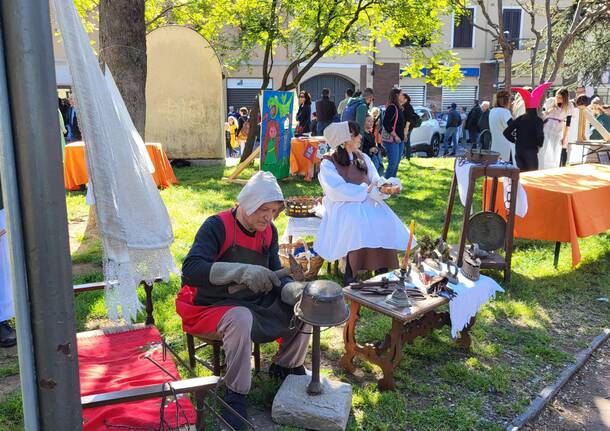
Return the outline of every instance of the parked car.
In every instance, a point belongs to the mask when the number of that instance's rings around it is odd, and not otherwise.
[[[414,110],[420,117],[422,121],[420,127],[413,129],[411,133],[411,154],[424,153],[429,157],[438,156],[441,142],[442,135],[440,131],[439,121],[433,117],[430,109],[422,106],[414,106]],[[385,106],[379,106],[383,116],[385,110]]]
[[[411,153],[416,153],[423,152],[429,157],[438,156],[440,148],[441,136],[439,121],[433,117],[429,108],[420,106],[415,106],[414,108],[415,112],[419,115],[422,121],[420,127],[414,128],[411,133]]]

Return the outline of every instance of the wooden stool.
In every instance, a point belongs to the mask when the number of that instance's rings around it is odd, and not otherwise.
[[[483,203],[483,210],[495,212],[496,196],[498,189],[498,180],[503,176],[511,179],[510,199],[506,208],[507,215],[504,248],[505,255],[502,256],[496,252],[491,252],[488,258],[481,259],[481,269],[496,269],[504,271],[504,282],[510,282],[513,243],[516,201],[520,172],[517,167],[509,164],[497,165],[473,164],[470,169],[469,180],[459,244],[451,249],[451,254],[456,259],[458,267],[461,267],[469,228],[471,212],[477,179],[482,178],[493,178],[490,190],[491,197]],[[457,192],[457,179],[454,166],[454,173],[449,196],[441,239],[446,242],[451,221],[452,212]],[[457,158],[455,164],[460,163]]]
[[[194,334],[186,333],[187,345],[190,366],[193,371],[197,363],[199,363],[212,371],[214,375],[219,376],[221,375],[221,370],[225,367],[221,363],[222,339],[222,335],[216,331],[211,333],[201,334]],[[202,358],[197,356],[197,351],[209,346],[211,346],[213,350],[213,356],[211,365],[207,361]],[[260,345],[255,342],[253,352],[255,373],[260,372]],[[195,345],[195,337],[203,342],[199,345]]]

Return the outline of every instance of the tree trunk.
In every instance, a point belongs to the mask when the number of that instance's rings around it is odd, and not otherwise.
[[[504,88],[509,91],[511,91],[512,79],[512,52],[509,52],[505,51],[504,56],[504,63],[505,83]]]
[[[145,0],[100,0],[99,11],[100,58],[108,67],[112,73],[135,127],[144,140],[146,112],[146,105],[145,92],[147,69],[145,10]]]
[[[259,97],[258,95],[255,99],[255,101],[250,110],[249,123],[249,131],[247,139],[245,144],[243,153],[239,161],[242,162],[249,157],[253,150],[258,131],[258,117],[260,112]]]

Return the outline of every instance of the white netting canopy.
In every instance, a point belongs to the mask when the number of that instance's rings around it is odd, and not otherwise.
[[[56,18],[63,41],[73,82],[80,128],[86,145],[86,155],[89,180],[92,185],[98,224],[101,233],[104,255],[104,275],[106,283],[106,301],[109,317],[116,321],[121,314],[124,319],[134,321],[141,306],[135,290],[142,281],[151,283],[157,278],[168,280],[170,272],[177,272],[169,247],[174,238],[168,213],[150,173],[151,163],[142,140],[135,128],[112,77],[108,72],[104,77],[72,0],[53,0]]]

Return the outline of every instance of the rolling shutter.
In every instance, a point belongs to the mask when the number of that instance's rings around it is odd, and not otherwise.
[[[411,106],[425,106],[426,92],[426,86],[401,86],[402,91],[408,94],[411,98]]]
[[[232,105],[237,111],[241,107],[246,107],[249,109],[251,108],[260,89],[235,89],[227,88],[227,108]]]
[[[473,106],[474,100],[478,98],[478,86],[458,86],[455,90],[451,90],[448,88],[442,87],[442,110],[446,110],[448,106],[455,102],[458,108],[464,106],[469,109]]]

